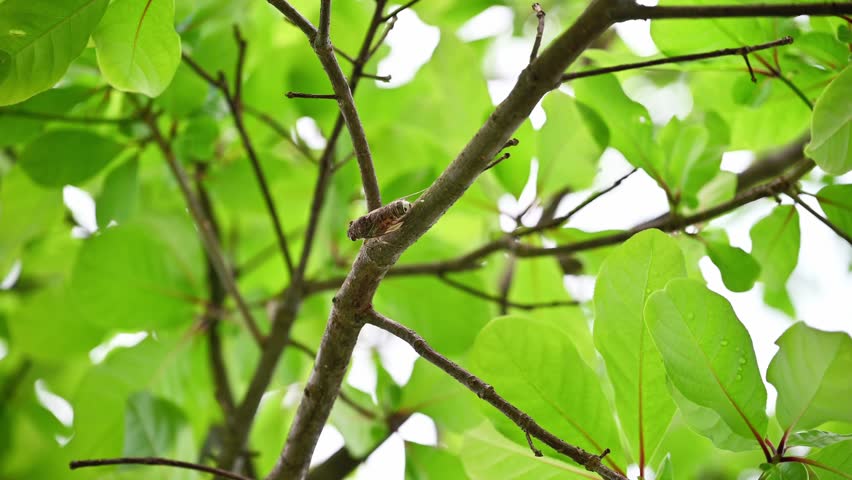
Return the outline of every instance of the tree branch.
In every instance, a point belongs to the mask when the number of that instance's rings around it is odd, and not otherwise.
[[[606,480],[627,480],[626,476],[602,464],[601,456],[590,453],[580,448],[565,442],[539,425],[525,413],[510,403],[496,392],[492,387],[476,376],[436,351],[416,332],[374,311],[366,312],[368,322],[377,327],[387,331],[409,344],[422,357],[448,374],[481,398],[496,408],[526,433],[537,438],[558,452],[567,456],[585,468],[596,473]]]
[[[786,192],[787,196],[794,200],[796,204],[800,206],[810,213],[814,217],[832,230],[837,235],[844,240],[852,247],[852,238],[845,232],[832,222],[817,212],[805,202],[801,200],[797,194],[790,192]]]
[[[286,93],[286,97],[291,99],[295,98],[310,99],[322,99],[337,100],[337,96],[333,94],[316,94],[297,92],[290,91]]]
[[[541,43],[545,25],[545,16],[546,14],[539,3],[533,3],[532,8],[536,15],[538,24],[537,25],[536,35],[530,56],[529,64],[531,64],[537,56]]]
[[[396,16],[403,11],[411,7],[415,4],[421,0],[411,0],[397,8],[385,16],[381,18],[381,21],[384,22]]]
[[[623,2],[613,11],[613,21],[618,22],[641,19],[689,19],[712,18],[765,17],[793,17],[802,15],[819,16],[835,16],[843,14],[852,14],[852,3],[827,2],[821,3],[773,4],[733,5],[699,6],[643,6],[630,1]]]
[[[522,74],[509,96],[501,103],[472,140],[414,205],[401,229],[376,241],[365,242],[335,299],[314,367],[292,424],[284,451],[267,479],[274,480],[304,478],[311,456],[342,381],[359,332],[363,324],[363,313],[370,308],[372,298],[382,278],[403,252],[431,227],[476,179],[494,156],[531,112],[540,99],[556,85],[561,75],[591,41],[610,26],[610,12],[613,0],[595,0],[569,29],[552,42]]]
[[[254,340],[260,345],[264,344],[264,339],[244,299],[238,290],[232,273],[224,258],[210,220],[204,214],[203,207],[192,191],[187,175],[180,163],[177,159],[171,145],[165,138],[159,128],[156,117],[152,115],[150,111],[144,110],[143,119],[151,131],[152,136],[162,153],[183,195],[200,235],[202,242],[223,287],[234,300]]]
[[[557,301],[524,303],[519,303],[510,301],[500,296],[489,294],[449,278],[443,274],[439,274],[438,278],[443,282],[470,295],[508,307],[528,311],[543,308],[553,308],[569,306],[575,306],[580,303],[576,301]]]
[[[72,470],[80,468],[116,465],[136,464],[145,465],[159,465],[199,471],[209,473],[236,480],[252,480],[250,478],[222,469],[199,464],[156,457],[120,457],[122,458],[80,460],[70,462],[69,467]]]
[[[321,0],[320,5],[320,18],[316,41],[324,43],[330,43],[329,33],[330,31],[331,5],[331,0]]]
[[[628,70],[673,63],[682,63],[726,56],[743,56],[753,52],[794,43],[792,37],[787,36],[778,40],[757,45],[742,47],[721,49],[707,52],[676,56],[640,62],[626,64],[594,69],[578,72],[563,75],[561,81],[566,82],[576,79],[624,71]]]

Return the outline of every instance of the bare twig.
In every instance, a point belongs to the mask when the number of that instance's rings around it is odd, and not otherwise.
[[[362,78],[367,78],[372,79],[386,83],[391,81],[393,76],[389,75],[385,75],[383,76],[374,74],[366,73],[361,73]]]
[[[542,40],[545,24],[545,16],[546,14],[539,3],[533,3],[532,8],[536,15],[538,24],[537,25],[536,35],[530,56],[529,63],[532,63],[536,59]]]
[[[123,457],[121,458],[99,459],[71,461],[69,465],[71,470],[80,468],[130,464],[166,466],[199,471],[209,473],[236,480],[253,480],[249,478],[227,470],[222,469],[199,464],[156,457]]]
[[[153,138],[166,160],[189,208],[190,213],[197,227],[204,246],[224,288],[235,301],[244,321],[252,336],[259,345],[263,345],[264,339],[244,299],[238,290],[232,272],[226,262],[209,219],[204,215],[204,211],[198,199],[192,191],[188,177],[180,163],[177,159],[171,145],[165,138],[159,128],[156,117],[152,115],[148,110],[143,110],[143,119],[148,126]]]
[[[852,246],[852,237],[841,229],[836,225],[825,217],[816,212],[812,207],[800,199],[796,193],[788,192],[786,194],[815,218],[827,226],[836,234]]]
[[[373,46],[369,51],[366,57],[367,60],[371,59],[382,45],[392,29],[393,29],[397,20],[396,17],[393,17],[386,23],[385,28]]]
[[[286,97],[289,98],[321,99],[337,100],[337,96],[333,94],[316,94],[297,92],[290,91],[286,93]]]
[[[747,58],[747,54],[753,52],[776,47],[793,43],[793,38],[788,36],[778,40],[751,46],[721,49],[708,52],[697,53],[670,57],[646,61],[588,70],[580,72],[569,73],[562,76],[562,82],[588,77],[629,70],[674,63],[682,63],[726,56],[743,56]]]
[[[411,7],[420,0],[410,0],[401,6],[397,8],[388,14],[381,18],[381,22],[385,22],[396,16],[401,12]]]
[[[512,308],[528,311],[543,308],[554,308],[570,306],[575,306],[580,303],[576,301],[555,301],[543,302],[523,303],[513,302],[496,295],[492,295],[469,286],[455,280],[449,278],[445,275],[439,273],[438,277],[441,281],[459,290],[479,298]]]
[[[503,161],[507,159],[511,156],[510,152],[506,152],[502,154],[502,155],[495,159],[484,168],[483,171],[486,171],[492,168]]]
[[[620,186],[624,180],[628,178],[639,169],[635,168],[615,181],[614,183],[607,187],[591,194],[583,201],[566,214],[548,221],[542,222],[533,227],[523,228],[517,230],[511,235],[518,237],[527,235],[544,230],[558,227],[562,225],[579,212],[599,198]]]
[[[600,462],[601,457],[565,442],[539,425],[525,413],[510,403],[496,392],[492,387],[476,376],[436,351],[415,331],[374,311],[366,312],[367,321],[377,327],[387,331],[409,344],[423,358],[447,373],[481,398],[496,408],[525,432],[537,438],[557,451],[608,480],[627,480],[621,472],[611,469]]]

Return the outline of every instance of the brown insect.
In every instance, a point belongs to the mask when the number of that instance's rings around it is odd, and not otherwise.
[[[395,231],[399,229],[402,225],[405,217],[412,206],[410,202],[400,199],[374,210],[350,223],[347,233],[348,238],[353,241],[360,239],[376,238]]]

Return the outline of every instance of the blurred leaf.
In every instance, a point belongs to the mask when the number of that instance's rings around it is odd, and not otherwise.
[[[804,429],[814,427],[831,420],[852,422],[852,406],[847,402],[837,402],[841,398],[852,397],[852,385],[847,381],[848,373],[852,368],[852,339],[848,334],[840,332],[826,332],[811,328],[803,323],[795,323],[776,342],[780,349],[768,367],[767,378],[778,390],[776,414],[781,427],[786,430],[794,428]]]
[[[468,478],[463,468],[460,458],[446,449],[406,442],[405,447],[405,480],[464,480]]]
[[[672,383],[685,398],[701,408],[714,410],[731,431],[744,438],[755,437],[756,442],[765,437],[767,427],[766,406],[766,391],[761,379],[750,337],[725,298],[712,292],[700,282],[690,279],[674,279],[664,289],[656,292],[648,298],[645,310],[648,327],[662,356],[668,376]],[[693,428],[706,427],[699,431],[714,440],[706,426],[692,424]]]
[[[818,430],[810,430],[791,433],[788,437],[787,446],[801,446],[819,448],[824,448],[835,444],[841,442],[852,440],[852,434],[843,434]]]
[[[116,226],[105,230],[102,234],[88,239],[81,250],[74,269],[70,292],[78,303],[81,314],[94,324],[104,328],[127,329],[147,329],[190,324],[193,316],[197,288],[189,274],[191,270],[151,225],[136,223]]]
[[[744,292],[750,290],[760,275],[760,266],[752,256],[740,248],[731,246],[726,241],[705,241],[706,253],[720,271],[723,282],[728,289],[733,292]]]
[[[757,260],[761,267],[760,279],[766,286],[765,298],[767,302],[779,305],[778,298],[779,293],[784,292],[786,283],[796,266],[798,262],[800,243],[799,216],[793,205],[782,205],[776,207],[769,215],[756,223],[750,230],[750,235],[752,242],[752,250],[751,255]],[[769,300],[773,294],[776,301]]]
[[[563,332],[546,323],[520,316],[506,316],[495,319],[484,328],[476,340],[471,355],[475,373],[495,388],[504,398],[536,420],[541,426],[567,442],[590,451],[600,452],[609,447],[613,450],[606,462],[625,465],[625,457],[618,447],[620,443],[613,417],[597,374],[581,360],[569,337]],[[502,433],[526,448],[523,431],[489,405],[483,405],[484,411]]]
[[[27,142],[44,130],[46,126],[52,123],[49,118],[54,115],[64,115],[81,102],[90,94],[85,86],[67,86],[54,88],[43,92],[13,107],[0,109],[0,130],[3,134],[0,138],[0,145],[4,146]],[[33,117],[17,115],[13,112],[26,112],[35,116]],[[47,118],[38,118],[43,114]]]
[[[97,198],[96,203],[97,222],[100,228],[106,228],[112,220],[120,224],[128,221],[135,212],[138,194],[138,178],[139,160],[135,157],[129,159],[109,172],[104,181],[100,194]]]
[[[852,440],[848,440],[824,448],[809,458],[823,465],[833,469],[833,471],[823,468],[819,468],[815,469],[819,476],[819,480],[840,480],[848,478],[848,472],[852,471]]]
[[[199,77],[186,65],[181,63],[176,70],[171,82],[165,90],[161,93],[157,99],[157,105],[162,106],[165,111],[177,117],[182,117],[190,114],[201,108],[205,103],[208,93],[211,88],[205,81]]]
[[[594,299],[595,311],[594,335],[595,343],[605,362],[615,392],[615,405],[634,460],[639,462],[643,451],[650,457],[661,440],[676,409],[665,386],[665,372],[663,362],[651,339],[643,312],[645,301],[652,293],[663,288],[670,279],[686,275],[683,255],[677,243],[667,235],[657,230],[646,230],[634,236],[612,252],[602,266],[595,285]]]
[[[558,457],[535,457],[526,445],[520,445],[505,438],[485,422],[477,428],[466,432],[460,455],[466,473],[471,480],[490,480],[501,478],[516,480],[587,479],[591,477],[584,468],[560,461]]]
[[[675,478],[671,461],[671,455],[669,454],[664,457],[664,458],[658,470],[657,475],[657,480],[674,480]]]
[[[0,241],[0,270],[5,275],[19,257],[22,246],[27,242],[43,234],[59,220],[64,209],[61,191],[44,189],[31,181],[21,168],[13,168],[10,172],[3,176],[0,185]]]
[[[83,50],[91,33],[101,19],[109,0],[7,0],[0,4],[0,54],[0,105],[8,105],[20,102],[53,86],[65,73],[71,63]]]
[[[772,465],[772,466],[760,476],[760,480],[806,480],[809,478],[808,473],[804,465],[799,463],[780,463]]]
[[[597,137],[605,138],[609,135],[606,126],[597,116],[595,112],[588,109],[584,112],[581,105],[571,97],[556,90],[545,97],[542,105],[547,115],[547,120],[539,132],[537,157],[539,162],[539,175],[538,179],[539,195],[543,197],[567,186],[576,190],[589,188],[597,172],[598,161],[606,145],[597,142]],[[588,122],[584,120],[586,116],[593,118]]]
[[[156,97],[168,87],[181,60],[181,41],[174,28],[174,0],[115,0],[109,6],[93,37],[97,52],[98,65],[107,81],[118,90],[142,93],[150,97]]]
[[[140,392],[129,397],[125,414],[124,441],[122,455],[142,457],[149,456],[168,456],[177,443],[177,438],[181,430],[186,427],[186,419],[182,411],[172,403],[154,396],[147,392]]]
[[[51,130],[30,142],[22,153],[20,160],[21,167],[35,182],[48,187],[59,187],[70,184],[77,185],[95,175],[117,156],[124,147],[110,138],[84,130],[72,130]]]
[[[806,155],[814,160],[820,168],[833,175],[840,175],[852,170],[852,103],[847,101],[852,95],[852,67],[847,67],[838,75],[824,91],[817,101],[814,106],[811,128],[811,141],[805,148]]]
[[[388,410],[382,411],[373,404],[370,394],[358,390],[344,385],[342,391],[354,402],[368,411],[375,412],[375,418],[367,417],[362,413],[354,408],[347,402],[339,400],[335,402],[329,421],[342,434],[347,450],[356,458],[363,458],[368,456],[388,437],[389,433],[387,426],[382,420],[385,413],[391,414],[396,410]],[[377,397],[379,387],[377,385]]]
[[[852,236],[852,185],[842,185],[838,184],[824,187],[816,194],[817,198],[823,211],[829,220],[842,231]]]
[[[427,415],[434,420],[438,428],[460,433],[472,428],[483,420],[480,411],[479,399],[470,391],[454,379],[438,368],[422,359],[418,359],[415,363],[410,380],[402,390],[402,397],[399,407],[399,411],[418,412]]]
[[[213,158],[215,153],[216,143],[219,137],[219,126],[216,119],[206,116],[201,116],[192,119],[187,123],[186,127],[177,138],[174,148],[178,158],[185,163],[189,163],[194,161],[210,162]]]

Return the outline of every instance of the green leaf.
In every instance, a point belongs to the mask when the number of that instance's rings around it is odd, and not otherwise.
[[[507,400],[536,420],[541,426],[567,442],[596,453],[610,447],[614,451],[607,459],[624,466],[624,455],[619,447],[620,443],[609,404],[603,392],[598,374],[582,361],[567,334],[548,323],[519,316],[507,316],[495,319],[486,326],[477,338],[471,353],[471,361],[475,367],[474,372],[491,385]],[[513,423],[487,405],[483,405],[484,411],[500,431],[522,445],[526,445],[523,432]],[[553,369],[557,365],[571,365],[571,369]]]
[[[178,67],[181,57],[181,41],[174,28],[174,0],[117,0],[111,3],[93,36],[96,48],[98,64],[104,76],[111,85],[119,90],[142,93],[151,97],[156,97],[168,87]]]
[[[344,385],[343,390],[348,398],[368,411],[376,413],[375,418],[367,417],[361,412],[353,407],[347,402],[339,401],[335,402],[329,421],[341,434],[345,440],[346,448],[356,459],[368,456],[389,434],[387,426],[381,422],[375,422],[376,418],[382,418],[383,413],[374,405],[369,394]]]
[[[728,289],[733,292],[744,292],[750,290],[760,275],[760,264],[749,254],[740,248],[731,246],[727,242],[713,241],[705,241],[706,253],[720,271],[723,282]]]
[[[752,437],[757,441],[765,437],[768,420],[766,414],[766,393],[757,365],[750,337],[725,298],[711,291],[700,282],[692,279],[674,279],[664,289],[653,294],[648,298],[645,308],[645,315],[648,327],[663,358],[668,376],[674,386],[688,400],[701,407],[714,410],[731,431],[744,438]]]
[[[806,469],[804,465],[800,463],[791,463],[786,463],[774,464],[760,476],[760,480],[807,480],[809,477]]]
[[[595,111],[604,121],[610,133],[610,145],[620,151],[632,165],[643,169],[653,178],[662,184],[662,175],[655,166],[658,162],[655,157],[659,154],[653,136],[653,124],[645,107],[626,96],[614,75],[604,75],[576,80],[573,84],[578,101]]]
[[[593,479],[598,478],[581,467],[569,464],[548,456],[535,457],[527,446],[509,440],[496,431],[489,424],[485,423],[465,434],[460,455],[465,471],[471,480],[491,480],[499,478],[509,480]]]
[[[186,419],[182,411],[175,404],[154,396],[147,392],[140,392],[131,396],[128,400],[125,416],[124,444],[122,454],[126,456],[168,456],[176,444],[181,430],[186,426]]]
[[[793,205],[782,205],[777,207],[766,217],[756,223],[750,230],[750,235],[752,242],[752,256],[757,260],[761,267],[760,279],[766,286],[767,290],[766,297],[772,292],[784,291],[786,283],[796,266],[798,260],[800,241],[799,216]]]
[[[105,178],[100,194],[96,201],[97,224],[102,228],[106,228],[112,220],[120,224],[130,219],[136,209],[138,193],[138,178],[139,160],[135,157],[126,161],[112,170]]]
[[[758,448],[753,436],[745,437],[731,428],[716,410],[692,402],[681,393],[669,381],[668,385],[671,395],[678,407],[680,413],[685,421],[693,431],[708,438],[716,447],[733,452],[739,452],[753,450]]]
[[[813,468],[819,475],[819,480],[834,480],[849,479],[852,471],[852,440],[848,440],[824,448],[809,458],[819,463],[823,468]]]
[[[216,146],[216,142],[219,137],[219,126],[216,119],[206,116],[201,116],[190,120],[184,130],[183,130],[175,143],[175,151],[179,159],[187,163],[194,161],[208,161],[213,158]]]
[[[810,430],[791,433],[788,437],[787,442],[787,446],[802,446],[818,448],[824,448],[837,443],[852,440],[852,434],[843,434],[818,430]]]
[[[65,73],[72,61],[81,53],[87,42],[90,34],[104,14],[109,0],[7,0],[0,4],[0,76],[0,105],[8,105],[20,102],[53,86]]]
[[[852,398],[852,384],[847,380],[852,367],[852,339],[848,334],[840,332],[825,332],[809,327],[803,323],[798,323],[790,327],[776,342],[780,349],[770,364],[766,376],[778,391],[776,414],[782,428],[787,429],[797,428],[804,429],[817,426],[829,420],[852,421],[852,404],[837,400],[843,398]]]
[[[89,323],[81,316],[77,314],[73,298],[67,295],[64,285],[52,288],[43,289],[25,301],[10,320],[8,325],[15,348],[38,360],[57,361],[66,360],[74,355],[84,355],[98,344],[104,333],[101,329]]]
[[[405,442],[405,480],[467,480],[466,475],[459,457],[445,449]]]
[[[806,155],[814,160],[820,168],[831,174],[840,175],[852,170],[852,102],[847,101],[852,95],[852,67],[846,67],[825,89],[814,105],[811,127],[811,141],[805,149]]]
[[[197,280],[189,276],[192,270],[177,253],[167,239],[158,235],[156,230],[145,224],[126,224],[107,229],[101,234],[87,240],[80,252],[74,268],[71,285],[71,293],[79,302],[81,313],[93,323],[106,328],[133,330],[157,328],[181,324],[188,325],[192,320],[195,307]]]
[[[817,193],[817,198],[823,211],[829,220],[842,231],[852,236],[852,184],[841,185],[841,184],[825,186]]]
[[[61,191],[41,188],[30,180],[18,166],[2,177],[0,184],[0,251],[0,271],[7,272],[19,255],[21,247],[32,239],[41,236],[60,219],[64,209]]]
[[[671,462],[671,455],[667,454],[664,458],[657,472],[656,480],[673,480],[675,479]]]
[[[539,132],[537,156],[540,168],[538,178],[539,194],[543,196],[554,192],[567,186],[576,190],[589,188],[597,172],[598,161],[606,145],[597,143],[596,135],[604,137],[608,136],[605,125],[600,121],[586,122],[581,105],[571,97],[556,90],[545,97],[542,105],[547,115],[547,120]],[[586,114],[597,117],[596,113],[586,108]],[[595,132],[595,127],[603,132]]]
[[[636,235],[613,251],[601,267],[595,286],[594,298],[595,310],[594,337],[595,343],[605,362],[615,393],[615,405],[635,462],[639,462],[644,451],[646,461],[651,457],[671,421],[675,407],[665,386],[665,371],[662,360],[650,337],[643,315],[643,307],[648,296],[665,286],[671,279],[685,276],[686,272],[683,255],[676,241],[658,230],[647,230]]]
[[[95,175],[119,154],[124,147],[111,139],[85,130],[51,130],[32,141],[21,154],[20,163],[25,172],[36,182],[47,187],[59,187],[71,184],[79,184]]]

